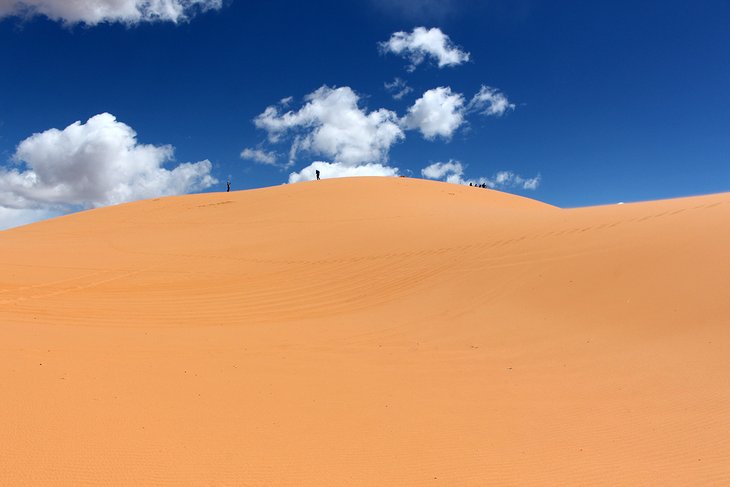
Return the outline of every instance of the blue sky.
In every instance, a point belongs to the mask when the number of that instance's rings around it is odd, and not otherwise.
[[[330,1],[156,0],[164,11],[135,10],[137,0],[125,0],[129,9],[92,18],[93,7],[111,0],[85,0],[75,11],[61,0],[25,0],[20,11],[13,0],[0,1],[0,228],[78,209],[162,194],[224,190],[229,175],[234,189],[247,189],[306,179],[319,167],[325,175],[391,171],[423,178],[423,174],[464,183],[477,182],[565,207],[613,203],[730,191],[730,3],[722,0],[615,2],[501,0],[483,1]],[[451,65],[418,43],[418,27],[443,34]],[[398,99],[384,86],[398,78],[411,90]],[[396,32],[406,47],[397,53],[388,42]]]

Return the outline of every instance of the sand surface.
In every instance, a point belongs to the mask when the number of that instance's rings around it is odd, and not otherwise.
[[[494,191],[404,178],[353,178],[297,184],[251,191],[171,197],[97,209],[0,233],[0,485],[223,485],[239,486],[730,485],[730,194],[569,210]]]

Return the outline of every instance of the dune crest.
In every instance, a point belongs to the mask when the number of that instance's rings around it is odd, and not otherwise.
[[[530,199],[489,190],[406,178],[347,178],[239,192],[168,197],[93,210],[0,232],[0,379],[5,386],[0,403],[0,485],[460,485],[717,485],[730,483],[729,347],[730,343],[730,194],[578,209],[561,209]]]

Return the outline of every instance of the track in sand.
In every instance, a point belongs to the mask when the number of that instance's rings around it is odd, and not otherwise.
[[[0,485],[243,485],[259,486],[385,485],[722,485],[730,482],[730,194],[601,207],[565,209],[494,191],[405,178],[353,178],[319,181],[258,190],[164,198],[99,209],[0,232],[0,418]]]

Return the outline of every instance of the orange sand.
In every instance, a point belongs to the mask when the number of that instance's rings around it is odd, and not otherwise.
[[[250,191],[162,198],[80,213],[0,233],[0,485],[462,486],[507,485],[730,485],[730,194],[568,210],[489,190],[403,178],[354,178],[314,182]]]

